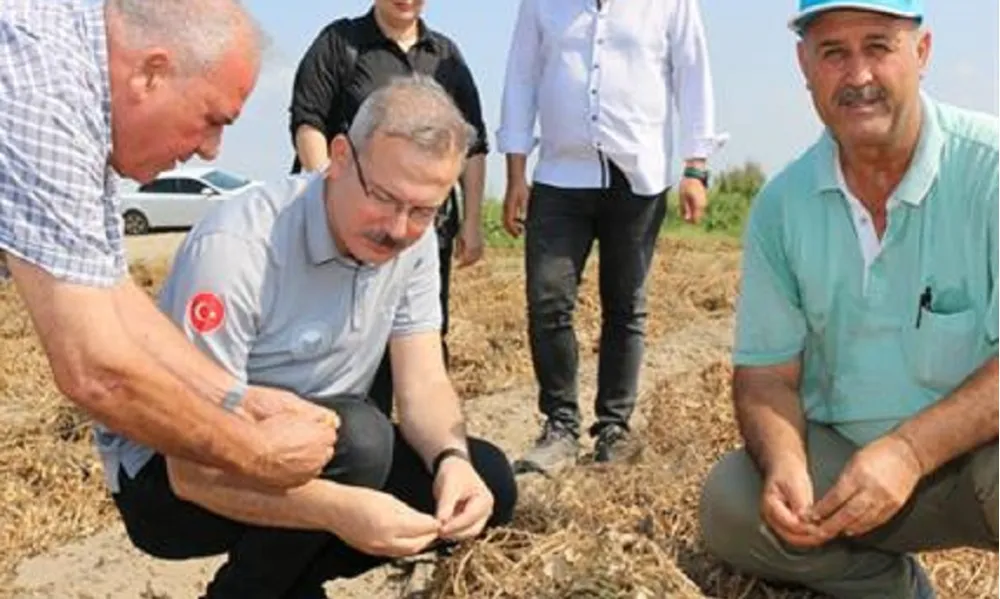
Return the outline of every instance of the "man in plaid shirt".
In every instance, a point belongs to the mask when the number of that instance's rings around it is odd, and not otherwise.
[[[170,454],[221,468],[270,486],[287,487],[311,480],[332,456],[337,419],[330,413],[284,391],[246,386],[198,352],[127,276],[115,179],[119,175],[144,182],[196,154],[210,160],[218,152],[223,128],[235,120],[256,81],[260,63],[260,31],[234,0],[109,0],[96,4],[85,0],[2,0],[0,11],[0,262],[21,293],[49,359],[58,388],[98,420],[98,443],[109,429]],[[189,311],[196,324],[206,325],[206,305],[215,321],[225,319],[225,302],[217,298]],[[106,462],[109,477],[118,476],[118,464]]]

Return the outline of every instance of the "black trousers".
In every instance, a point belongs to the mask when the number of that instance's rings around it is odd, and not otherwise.
[[[228,559],[208,585],[206,597],[213,599],[301,599],[324,598],[322,584],[329,579],[354,577],[390,560],[364,553],[326,532],[253,526],[225,518],[177,497],[170,487],[164,458],[158,454],[132,479],[120,471],[121,491],[113,496],[131,541],[144,552],[163,559],[186,559],[227,553]],[[342,420],[334,457],[321,477],[342,483],[382,489],[422,512],[433,514],[435,509],[431,477],[420,458],[381,411],[361,398],[339,398],[331,402]],[[517,497],[517,489],[507,457],[497,447],[480,439],[469,439],[472,463],[494,495],[494,509],[487,526],[504,525],[511,520]]]
[[[454,235],[439,235],[439,263],[440,285],[440,299],[442,315],[442,325],[441,332],[443,357],[446,369],[448,365],[449,354],[446,339],[449,322],[449,299],[451,266],[454,243]],[[372,402],[386,415],[391,415],[393,407],[393,384],[389,349],[387,345],[368,395]]]
[[[580,280],[594,242],[598,242],[600,263],[599,286],[602,320],[595,409],[597,420],[590,433],[596,434],[605,426],[614,424],[627,428],[635,406],[639,373],[644,349],[646,310],[646,280],[654,253],[656,240],[666,212],[665,193],[648,196],[634,194],[621,171],[610,163],[610,186],[596,189],[565,189],[537,183],[533,184],[526,222],[525,245],[526,284],[530,349],[539,392],[538,409],[557,425],[579,436],[580,420],[577,392],[578,347],[572,323]]]

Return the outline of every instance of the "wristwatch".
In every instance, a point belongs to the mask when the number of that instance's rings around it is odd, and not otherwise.
[[[221,405],[226,411],[233,411],[236,407],[240,405],[245,397],[248,388],[246,383],[241,380],[237,380],[232,387],[226,394]]]
[[[704,186],[708,189],[710,176],[709,175],[709,170],[688,166],[683,169],[683,177],[696,179],[701,181]]]

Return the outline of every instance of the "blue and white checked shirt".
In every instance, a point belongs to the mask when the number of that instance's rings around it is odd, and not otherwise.
[[[63,281],[92,286],[111,286],[125,274],[126,266],[122,238],[122,226],[116,194],[117,178],[107,164],[112,145],[110,92],[107,44],[103,4],[77,0],[1,0],[0,5],[0,256],[7,252],[36,265]],[[0,276],[6,275],[0,259]]]

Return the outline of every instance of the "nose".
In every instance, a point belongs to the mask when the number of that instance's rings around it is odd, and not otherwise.
[[[208,160],[213,160],[217,157],[221,143],[221,135],[217,131],[208,135],[199,146],[196,153],[203,159]]]
[[[874,79],[868,59],[861,53],[853,53],[845,62],[845,77],[846,83],[856,87],[860,87],[871,83]]]
[[[389,234],[395,239],[401,239],[405,237],[408,231],[409,218],[405,209],[396,209],[393,214],[389,229]]]

